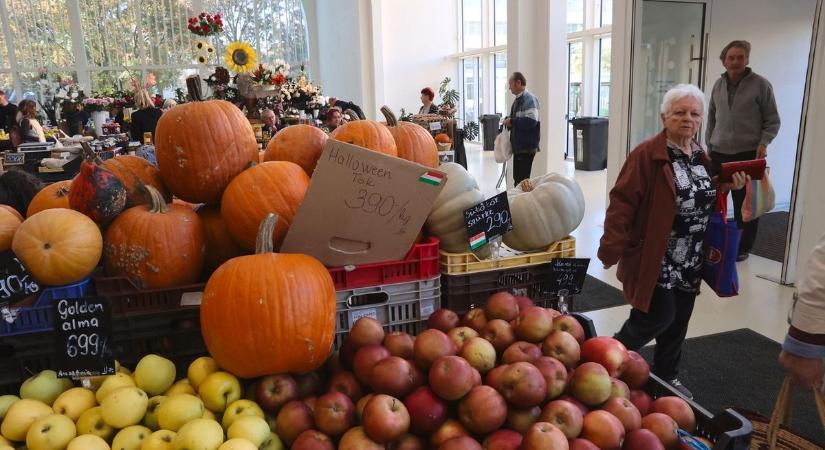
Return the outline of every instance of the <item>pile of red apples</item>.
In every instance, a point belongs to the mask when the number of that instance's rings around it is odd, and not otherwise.
[[[319,372],[296,376],[275,374],[258,381],[255,398],[272,416],[278,434],[292,450],[427,450],[678,450],[682,447],[676,430],[695,431],[695,414],[686,401],[675,396],[654,399],[643,390],[651,373],[646,360],[611,337],[587,338],[577,318],[534,305],[530,299],[502,292],[492,295],[482,308],[471,309],[462,318],[448,309],[439,309],[428,319],[428,328],[415,337],[402,332],[385,333],[380,323],[370,317],[357,320],[338,353],[331,358],[324,376]]]

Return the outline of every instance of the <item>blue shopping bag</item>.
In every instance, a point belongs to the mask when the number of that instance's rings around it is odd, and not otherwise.
[[[716,293],[720,297],[729,297],[738,295],[739,284],[736,266],[736,261],[741,236],[741,232],[734,221],[727,221],[727,193],[718,195],[718,211],[711,213],[705,237],[705,256],[703,264],[703,279]]]

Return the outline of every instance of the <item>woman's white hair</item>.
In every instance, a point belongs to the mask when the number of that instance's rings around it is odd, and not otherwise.
[[[661,106],[661,114],[667,114],[671,109],[673,103],[685,97],[692,97],[699,101],[703,112],[706,110],[706,102],[705,95],[697,86],[690,84],[678,84],[667,91],[663,98]]]

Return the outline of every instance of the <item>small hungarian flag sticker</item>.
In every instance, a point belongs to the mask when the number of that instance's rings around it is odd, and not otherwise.
[[[418,180],[421,182],[435,186],[439,186],[443,183],[445,175],[442,173],[433,171],[429,171],[424,174],[420,176]]]
[[[481,232],[470,238],[470,246],[472,250],[474,250],[482,246],[487,243],[486,235],[485,232]]]

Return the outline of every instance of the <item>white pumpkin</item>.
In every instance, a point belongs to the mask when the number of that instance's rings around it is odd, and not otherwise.
[[[583,191],[574,179],[556,173],[552,173],[527,180],[508,192],[508,198],[512,219],[513,229],[503,236],[504,243],[511,248],[522,251],[533,251],[544,250],[551,244],[566,237],[579,226],[584,217],[585,205]]]
[[[439,165],[438,169],[446,174],[447,180],[444,187],[436,199],[425,224],[429,234],[438,238],[442,249],[447,252],[454,253],[471,252],[463,214],[465,210],[485,200],[484,196],[480,190],[475,179],[464,167],[459,164],[450,162]],[[475,252],[481,257],[486,258],[490,256],[489,246],[484,246]]]

